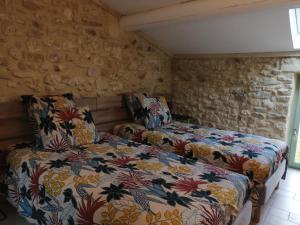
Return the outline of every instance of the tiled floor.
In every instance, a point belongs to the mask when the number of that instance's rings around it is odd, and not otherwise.
[[[274,192],[269,201],[265,206],[263,210],[262,220],[258,225],[296,225],[294,224],[300,225],[300,171],[292,169],[288,169],[288,174],[286,180],[282,180],[280,186],[278,190]]]
[[[281,182],[280,188],[274,192],[270,200],[265,206],[263,210],[261,222],[256,225],[300,225],[300,171],[289,169],[287,179]],[[6,202],[0,199],[0,209],[4,211],[8,214],[8,218],[4,221],[0,223],[0,225],[29,225],[24,219],[17,215],[15,209]]]

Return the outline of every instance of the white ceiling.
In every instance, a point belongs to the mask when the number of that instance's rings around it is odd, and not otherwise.
[[[207,19],[204,21],[188,21],[179,23],[169,24],[166,26],[143,30],[148,35],[159,43],[164,48],[175,54],[189,54],[222,53],[237,53],[260,52],[270,52],[293,51],[293,47],[289,19],[289,13],[287,8],[281,8],[279,9],[272,9],[238,15],[229,16],[225,16],[218,18]]]
[[[274,8],[252,12],[209,18],[202,20],[184,21],[165,24],[151,28],[145,28],[141,30],[153,39],[163,48],[174,54],[205,54],[248,53],[253,52],[257,53],[262,52],[275,52],[294,51],[291,34],[289,20],[289,13],[287,7],[282,7],[278,8]],[[111,7],[119,12],[123,15],[144,11],[187,1],[185,0],[102,0]]]

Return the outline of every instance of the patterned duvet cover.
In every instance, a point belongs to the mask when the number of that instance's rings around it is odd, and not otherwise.
[[[209,165],[203,164],[193,159],[182,157],[176,154],[160,151],[154,147],[143,145],[114,136],[102,133],[102,140],[97,144],[92,144],[59,153],[40,151],[32,151],[30,147],[20,146],[8,155],[7,162],[9,166],[6,179],[9,188],[8,195],[9,201],[17,207],[19,214],[23,216],[33,224],[46,225],[61,225],[132,224],[159,224],[163,225],[172,224],[209,224],[220,225],[231,224],[247,199],[250,183],[248,177]]]
[[[282,161],[287,155],[287,145],[282,141],[249,134],[245,134],[237,132],[221,130],[178,122],[174,122],[154,130],[148,130],[144,127],[138,124],[130,123],[119,125],[114,128],[114,134],[122,137],[128,139],[148,145],[156,146],[169,152],[173,152],[190,158],[196,158],[202,162],[207,163],[233,171],[239,173],[247,175],[255,183],[264,183],[276,170]]]

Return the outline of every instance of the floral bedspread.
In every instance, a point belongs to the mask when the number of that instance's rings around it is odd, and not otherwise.
[[[282,141],[249,134],[245,134],[237,132],[221,130],[178,122],[173,122],[169,124],[153,130],[148,130],[144,127],[140,125],[132,123],[117,125],[114,129],[114,134],[138,142],[148,145],[153,145],[167,151],[172,152],[191,158],[196,158],[202,162],[207,163],[239,173],[247,175],[250,179],[256,183],[263,183],[274,173],[284,157],[287,155],[287,147],[286,143]]]
[[[17,207],[20,214],[33,224],[46,225],[61,225],[132,224],[205,224],[223,225],[231,223],[247,199],[249,188],[249,179],[245,176],[180,156],[176,154],[163,152],[154,147],[143,145],[108,134],[101,133],[102,140],[97,144],[87,145],[60,153],[43,151],[34,151],[24,145],[13,151],[8,155],[7,162],[9,166],[6,179],[9,188],[8,195],[9,201]]]

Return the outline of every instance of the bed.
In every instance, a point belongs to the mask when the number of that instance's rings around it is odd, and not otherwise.
[[[8,154],[7,161],[9,167],[6,181],[8,185],[8,201],[18,209],[19,214],[23,216],[32,224],[78,224],[83,225],[96,224],[221,224],[245,225],[250,223],[252,205],[248,199],[250,183],[248,177],[193,160],[175,154],[161,151],[154,147],[141,144],[123,139],[106,133],[101,133],[102,139],[96,144],[91,144],[60,153],[56,153],[44,151],[33,151],[28,145],[19,145]]]
[[[31,144],[17,144],[15,143],[32,141],[33,137],[23,105],[19,102],[0,103],[0,151],[5,150],[7,166],[5,181],[8,186],[8,201],[17,208],[18,212],[32,224],[86,225],[97,224],[223,224],[246,225],[250,223],[252,206],[249,196],[251,185],[249,179],[245,176],[212,166],[208,165],[171,153],[164,153],[156,148],[128,140],[105,133],[100,134],[101,139],[95,143],[82,146],[57,152],[45,151],[44,149],[34,150]],[[128,121],[128,116],[120,96],[76,99],[76,106],[89,105],[93,114],[95,126],[99,130],[111,132],[114,125]],[[13,143],[13,148],[9,147]]]
[[[285,142],[250,134],[245,134],[232,131],[227,131],[174,121],[166,125],[150,130],[139,124],[131,123],[126,123],[118,125],[114,127],[114,134],[135,141],[148,145],[156,146],[165,151],[169,152],[173,152],[191,159],[195,158],[202,162],[210,164],[236,172],[248,176],[254,185],[253,194],[253,201],[257,207],[256,217],[259,217],[260,206],[267,202],[275,188],[278,187],[281,178],[285,176],[286,171],[288,147]]]

